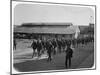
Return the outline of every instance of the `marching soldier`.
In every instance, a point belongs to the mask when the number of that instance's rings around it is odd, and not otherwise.
[[[42,44],[40,38],[37,42],[37,46],[38,56],[42,55],[40,53],[40,52],[42,49]]]
[[[61,48],[62,44],[60,39],[58,40],[57,41],[59,52],[60,54],[61,52]]]
[[[48,41],[46,44],[47,53],[48,55],[48,61],[51,61],[52,60],[51,56],[52,50],[52,45],[51,41]]]
[[[33,52],[32,59],[35,53],[35,51],[37,47],[37,43],[34,39],[31,46],[33,48]]]
[[[16,49],[16,45],[17,45],[15,38],[13,41],[13,49],[17,50]]]
[[[72,45],[70,44],[68,45],[67,46],[66,54],[65,65],[67,69],[68,67],[68,60],[69,62],[69,67],[71,67],[71,59],[73,55],[73,51],[70,46]]]
[[[56,53],[56,49],[57,45],[56,40],[52,40],[53,50],[54,56]]]

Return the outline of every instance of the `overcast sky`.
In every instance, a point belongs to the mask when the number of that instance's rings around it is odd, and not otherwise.
[[[16,6],[15,5],[14,12],[14,25],[21,25],[23,23],[35,23],[33,22],[38,23],[45,23],[49,22],[49,23],[53,22],[57,23],[55,22],[60,23],[58,22],[63,23],[61,22],[67,23],[67,22],[69,23],[70,22],[74,24],[75,25],[87,25],[91,22],[93,22],[94,16],[94,12],[91,8],[87,7],[82,7],[68,6],[52,5],[48,5],[32,4],[20,4]],[[89,17],[92,16],[92,18]]]

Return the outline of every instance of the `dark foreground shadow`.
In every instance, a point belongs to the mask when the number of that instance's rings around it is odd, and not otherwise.
[[[35,60],[26,60],[25,62],[17,63],[14,64],[14,68],[18,71],[22,72],[37,71],[53,70],[61,70],[66,69],[65,66],[65,53],[61,53],[61,54],[54,56],[53,60],[51,62],[47,62],[47,59]],[[87,51],[82,52],[81,50],[81,52],[77,53],[79,52],[75,53],[75,57],[72,58],[72,67],[69,69],[73,69],[86,68],[91,68],[93,66],[94,62],[94,55],[93,54],[95,53],[91,52],[87,52]],[[77,56],[77,54],[79,54],[80,53],[80,55]],[[89,58],[89,60],[86,59]]]

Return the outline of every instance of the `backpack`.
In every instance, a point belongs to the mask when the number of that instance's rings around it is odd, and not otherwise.
[[[73,57],[73,51],[70,47],[70,56]]]
[[[71,48],[67,48],[66,52],[66,56],[69,57],[73,57],[73,50]]]

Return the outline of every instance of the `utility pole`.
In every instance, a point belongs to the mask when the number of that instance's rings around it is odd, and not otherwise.
[[[93,22],[93,16],[90,16],[90,24],[94,23]]]

